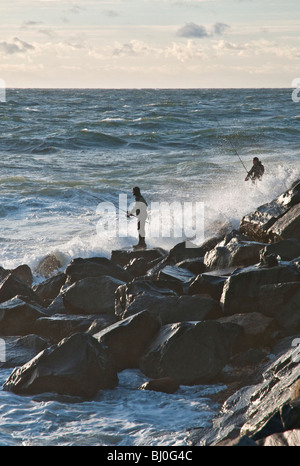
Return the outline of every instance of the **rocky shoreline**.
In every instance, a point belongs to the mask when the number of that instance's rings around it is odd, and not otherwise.
[[[151,380],[139,388],[173,394],[182,385],[223,383],[228,387],[213,397],[222,406],[210,429],[195,429],[188,434],[187,442],[191,445],[300,445],[300,355],[298,349],[300,342],[300,180],[287,191],[242,219],[238,230],[222,230],[199,247],[183,241],[167,252],[159,248],[139,251],[112,250],[110,259],[104,257],[76,258],[62,272],[61,265],[54,256],[46,256],[34,272],[24,263],[12,271],[0,268],[0,337],[5,346],[5,357],[0,362],[0,367],[13,370],[1,389],[24,395],[52,392],[91,399],[101,390],[112,389],[118,385],[118,373],[124,369],[137,368]],[[40,284],[33,284],[33,274],[41,274],[46,278]]]

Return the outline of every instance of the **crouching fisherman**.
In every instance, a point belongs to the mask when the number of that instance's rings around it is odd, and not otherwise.
[[[260,160],[259,161],[258,157],[254,157],[253,160],[253,165],[251,169],[248,173],[245,179],[245,181],[249,181],[247,180],[251,179],[253,183],[254,182],[257,180],[261,180],[264,173],[264,167]]]
[[[135,202],[133,208],[129,211],[126,212],[128,217],[132,216],[136,216],[138,218],[137,227],[139,238],[139,243],[133,246],[134,249],[144,249],[147,247],[145,241],[145,225],[147,217],[147,208],[148,204],[144,198],[141,194],[139,187],[133,187],[132,193],[135,198]]]

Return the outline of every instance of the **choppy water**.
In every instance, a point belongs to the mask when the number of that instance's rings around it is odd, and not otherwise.
[[[65,266],[73,257],[109,256],[111,250],[133,244],[136,240],[136,220],[124,221],[124,211],[116,211],[122,218],[118,237],[112,234],[113,217],[109,217],[107,229],[99,231],[99,203],[119,204],[119,195],[128,195],[128,203],[132,201],[131,188],[138,185],[149,203],[162,202],[204,202],[205,235],[209,236],[226,221],[237,227],[241,217],[260,204],[267,202],[286,189],[300,176],[299,145],[300,104],[294,103],[289,89],[232,90],[7,90],[7,103],[0,103],[0,152],[1,160],[0,183],[0,266],[11,269],[25,262],[33,268],[47,253],[55,253]],[[0,392],[1,419],[0,444],[175,444],[183,441],[185,431],[193,426],[203,426],[214,413],[203,387],[182,388],[178,395],[149,394],[135,391],[140,373],[125,372],[117,390],[101,394],[92,404],[56,399],[39,401]],[[257,187],[244,181],[246,170],[251,168],[253,156],[258,156],[265,165],[266,173],[262,182]],[[150,237],[146,229],[148,245],[168,248],[180,241],[180,237]],[[173,414],[174,406],[177,414],[175,423]],[[4,381],[5,372],[1,370],[0,375]],[[138,392],[139,402],[134,404]]]

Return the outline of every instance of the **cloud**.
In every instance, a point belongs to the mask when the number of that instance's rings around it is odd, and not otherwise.
[[[191,22],[189,23],[188,23],[177,31],[177,35],[182,37],[191,38],[202,38],[207,37],[210,35],[209,34],[204,26],[195,24],[196,23]]]
[[[32,45],[26,42],[19,39],[19,38],[15,37],[12,41],[13,42],[8,42],[4,41],[0,42],[0,51],[4,52],[4,54],[8,55],[12,55],[16,53],[26,53],[35,49],[36,48]]]
[[[181,37],[190,38],[205,38],[210,37],[216,35],[221,35],[225,33],[230,27],[230,26],[224,23],[219,23],[221,22],[215,23],[209,31],[205,26],[199,25],[191,22],[188,23],[177,31],[177,35]]]

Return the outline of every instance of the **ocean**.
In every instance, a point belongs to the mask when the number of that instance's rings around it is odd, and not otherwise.
[[[5,102],[0,103],[0,152],[1,160],[0,183],[0,266],[10,269],[27,263],[33,270],[46,255],[55,254],[63,268],[75,257],[110,256],[111,250],[130,246],[136,242],[136,219],[127,219],[125,211],[133,200],[131,192],[134,186],[139,186],[148,203],[150,213],[146,226],[146,241],[149,247],[170,248],[184,239],[195,235],[196,243],[213,235],[224,225],[237,229],[241,217],[262,204],[268,202],[285,190],[300,176],[299,142],[300,103],[293,102],[291,89],[143,89],[121,90],[85,89],[7,89]],[[50,395],[30,397],[23,397],[0,391],[0,445],[185,445],[187,432],[196,427],[207,427],[219,408],[208,396],[223,387],[218,386],[181,387],[175,395],[168,395],[136,390],[147,378],[137,370],[121,372],[119,386],[114,390],[102,392],[91,402]],[[151,225],[160,214],[162,205],[171,206],[174,202],[188,210],[180,229],[166,228],[164,220],[154,235]],[[263,180],[256,184],[244,181],[256,155],[266,167]],[[198,236],[195,217],[188,208],[200,204],[203,209],[203,228]],[[3,368],[0,372],[1,385],[11,371]],[[45,278],[35,274],[35,283]]]

